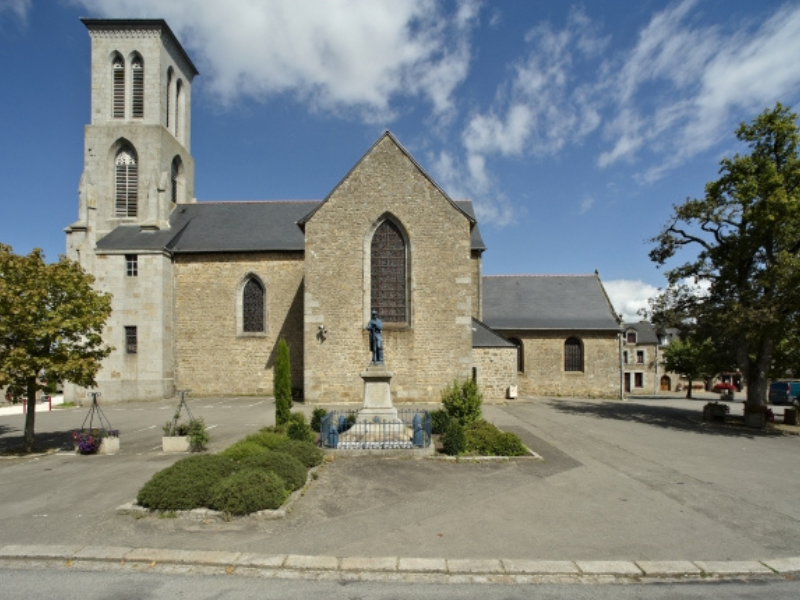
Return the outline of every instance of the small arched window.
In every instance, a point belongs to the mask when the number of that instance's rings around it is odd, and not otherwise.
[[[117,54],[112,61],[112,85],[113,89],[112,96],[112,110],[113,118],[124,118],[125,114],[125,66],[123,58]]]
[[[250,278],[244,286],[242,294],[242,330],[246,333],[260,333],[265,331],[265,291],[263,286],[256,278]]]
[[[181,135],[184,126],[183,119],[184,121],[183,92],[183,85],[182,80],[179,79],[176,83],[175,114],[174,134],[176,138]]]
[[[132,118],[144,118],[144,65],[142,57],[138,56],[133,59],[131,66],[132,70]]]
[[[172,66],[167,70],[166,95],[166,125],[167,129],[169,129],[173,120],[172,111],[174,110],[172,100],[173,72]]]
[[[171,164],[171,200],[173,203],[177,203],[181,197],[182,175],[183,168],[181,160],[179,156],[176,156],[173,160]]]
[[[376,230],[371,241],[371,310],[377,311],[379,316],[384,322],[393,323],[408,323],[407,298],[407,252],[405,239],[398,226],[390,220],[385,220]]]
[[[138,202],[138,175],[137,158],[134,150],[130,146],[125,146],[118,152],[115,162],[115,214],[119,217],[136,217]]]
[[[583,371],[583,347],[579,338],[571,337],[566,340],[564,345],[565,371],[578,372]]]

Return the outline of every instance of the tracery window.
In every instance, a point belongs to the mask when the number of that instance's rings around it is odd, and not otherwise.
[[[578,338],[571,337],[566,340],[564,345],[565,367],[565,371],[583,371],[583,348],[581,342]]]
[[[407,251],[405,239],[398,226],[390,220],[386,220],[378,227],[373,236],[371,244],[371,310],[377,311],[380,318],[387,323],[408,323],[407,298]]]
[[[263,286],[256,278],[250,278],[244,286],[242,300],[242,324],[244,333],[259,333],[265,331],[265,291]]]
[[[144,117],[144,66],[142,58],[137,56],[132,62],[131,66],[132,70],[132,117],[136,118],[140,118]]]
[[[112,110],[113,118],[124,118],[125,114],[125,67],[123,58],[117,54],[112,61],[112,84],[113,88],[112,99]]]
[[[137,207],[138,201],[138,171],[136,155],[132,148],[125,146],[118,153],[115,162],[115,212],[117,217],[136,217],[138,213]]]

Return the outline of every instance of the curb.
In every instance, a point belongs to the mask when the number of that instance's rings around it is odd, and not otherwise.
[[[785,577],[800,572],[800,557],[779,558],[760,561],[562,561],[506,559],[464,559],[385,557],[340,557],[285,554],[259,554],[223,551],[197,551],[160,548],[133,548],[129,547],[9,545],[0,547],[0,566],[7,568],[71,568],[89,570],[127,569],[140,571],[144,569],[158,572],[220,574],[280,578],[364,581],[400,581],[442,583],[595,583],[717,580],[751,578]]]

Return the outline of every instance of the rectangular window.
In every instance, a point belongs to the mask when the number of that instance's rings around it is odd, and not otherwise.
[[[126,275],[129,277],[138,277],[138,255],[125,255],[126,265]]]
[[[644,382],[643,373],[635,373],[634,376],[634,386],[637,388],[643,388],[644,386]]]
[[[636,358],[637,365],[638,364],[644,364],[644,351],[637,351]]]
[[[138,339],[136,326],[125,326],[125,345],[127,354],[137,354]]]
[[[623,362],[624,364],[628,364],[629,362],[629,356],[628,351],[624,351],[623,354]]]
[[[637,342],[637,336],[635,331],[631,331],[627,333],[627,337],[626,342],[629,344],[636,344]]]

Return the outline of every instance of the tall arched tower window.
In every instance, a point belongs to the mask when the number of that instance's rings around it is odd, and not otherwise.
[[[183,82],[179,79],[176,83],[175,114],[174,134],[176,138],[182,135],[182,131],[184,126],[183,122],[185,118],[183,104],[184,100],[183,95]]]
[[[374,232],[371,244],[371,310],[377,311],[380,318],[386,323],[408,323],[407,273],[407,246],[404,236],[397,224],[390,220],[385,220]]]
[[[172,67],[169,67],[167,71],[167,77],[165,90],[166,94],[166,113],[165,125],[168,131],[173,120],[172,112],[173,110],[172,101],[172,88],[174,75]]]
[[[265,331],[265,291],[263,285],[256,279],[251,277],[244,286],[242,294],[242,330],[246,333],[260,333]]]
[[[179,156],[175,156],[171,164],[171,201],[176,204],[182,197],[182,183],[183,168],[181,160]]]
[[[124,146],[117,154],[115,161],[115,213],[117,217],[136,217],[138,213],[138,175],[137,158],[134,150],[128,146]]]
[[[574,337],[570,337],[565,342],[564,348],[565,366],[565,371],[570,371],[574,372],[583,371],[583,348],[580,339]]]
[[[140,56],[136,56],[132,61],[131,67],[132,69],[132,118],[144,118],[144,64],[143,60]]]
[[[113,86],[112,110],[113,118],[124,118],[125,114],[125,65],[122,56],[117,54],[113,57],[112,64],[112,88]]]

